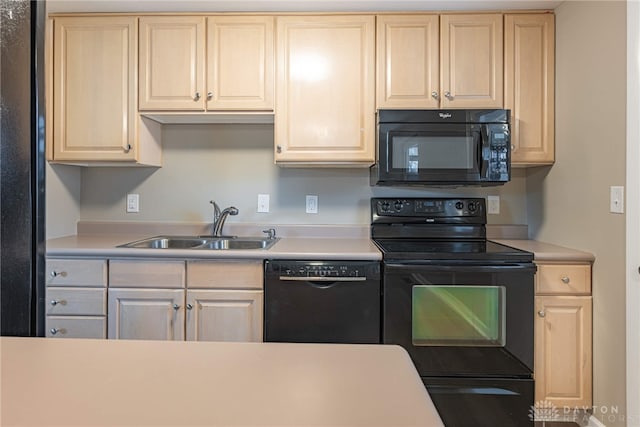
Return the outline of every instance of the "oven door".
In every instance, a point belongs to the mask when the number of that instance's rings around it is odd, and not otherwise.
[[[467,262],[442,262],[437,265],[385,263],[383,281],[383,343],[402,345],[409,353],[418,371],[421,376],[530,378],[533,370],[534,275],[536,267],[530,263],[523,263],[488,265],[477,265]]]

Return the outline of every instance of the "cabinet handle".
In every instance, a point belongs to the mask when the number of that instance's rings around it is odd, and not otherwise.
[[[130,144],[126,144],[123,148],[124,153],[129,153],[131,151],[132,147]]]
[[[207,100],[211,100],[213,98],[213,94],[212,92],[208,92],[207,95]]]
[[[439,95],[437,91],[432,91],[431,93],[432,99],[433,97],[436,101],[437,100],[439,99]]]
[[[67,273],[63,271],[58,271],[53,270],[50,274],[52,278],[58,277],[59,276],[66,277]]]
[[[538,311],[538,313],[539,317],[543,317],[543,319],[546,315],[545,311],[543,310],[542,310]]]
[[[173,307],[174,310],[176,310],[180,309],[180,305],[176,304],[174,304]]]
[[[193,307],[191,303],[190,305],[189,302],[186,306],[186,307],[188,310],[192,310]]]
[[[196,92],[194,96],[194,101],[196,101],[200,100],[201,94],[200,96],[200,92]]]
[[[450,91],[446,91],[444,94],[445,97],[449,100],[453,100],[453,96],[451,95]]]
[[[281,153],[282,151],[282,147],[281,145],[277,145],[276,148],[277,153]]]
[[[562,282],[566,284],[569,284],[570,282],[570,278],[567,276],[563,276],[561,279]]]

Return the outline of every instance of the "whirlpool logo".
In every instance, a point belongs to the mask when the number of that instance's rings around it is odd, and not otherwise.
[[[444,119],[451,118],[452,116],[452,114],[447,112],[440,112],[439,115],[440,118]]]

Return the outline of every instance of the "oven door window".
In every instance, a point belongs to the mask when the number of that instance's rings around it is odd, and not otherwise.
[[[506,334],[505,290],[504,286],[469,286],[457,285],[453,286],[437,285],[415,285],[412,289],[412,340],[414,346],[477,346],[500,347],[504,346]]]

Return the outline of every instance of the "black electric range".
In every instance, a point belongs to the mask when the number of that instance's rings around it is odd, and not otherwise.
[[[486,200],[479,198],[373,198],[371,202],[371,236],[383,253],[382,276],[382,343],[401,345],[407,350],[447,427],[507,425],[516,427],[533,426],[529,411],[534,402],[533,357],[534,272],[533,254],[486,240]]]

